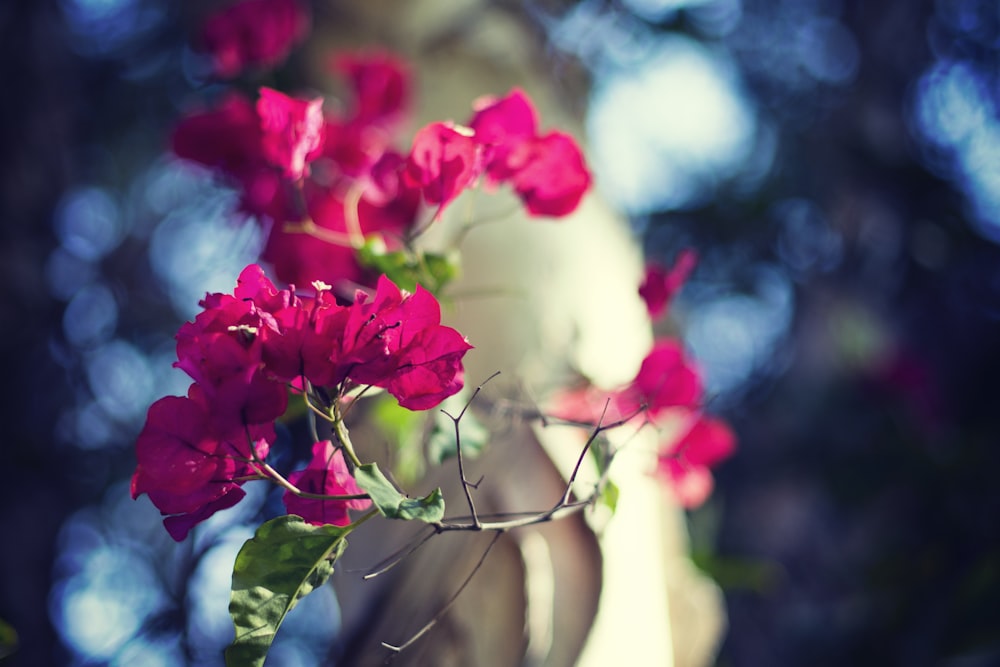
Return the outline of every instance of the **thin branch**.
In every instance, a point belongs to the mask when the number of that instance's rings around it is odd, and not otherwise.
[[[486,384],[496,377],[500,375],[500,371],[496,371],[476,387],[457,417],[453,416],[445,410],[440,411],[453,421],[455,435],[458,467],[461,483],[470,511],[474,525],[478,528],[480,524],[477,512],[470,488],[477,488],[482,479],[474,484],[470,483],[465,475],[464,460],[461,444],[461,439],[459,423],[473,402]]]
[[[396,653],[401,652],[410,646],[435,626],[444,616],[481,568],[485,560],[500,537],[502,532],[497,531],[473,569],[465,579],[461,585],[444,606],[436,615],[415,634],[403,644],[397,646],[382,642],[382,646]]]
[[[563,504],[569,501],[572,491],[572,487],[578,475],[583,462],[593,443],[601,432],[601,426],[606,416],[611,401],[610,396],[606,401],[597,425],[585,443],[575,464],[566,486],[564,494],[561,501]]]
[[[412,541],[378,563],[363,576],[362,579],[369,580],[386,573],[415,552],[432,538],[440,532],[432,526],[428,526],[432,529],[423,538],[416,541]]]
[[[303,394],[307,406],[312,412],[329,422],[333,422],[333,418],[328,413],[323,411],[320,407],[314,404],[310,398],[311,394],[307,392]]]
[[[302,491],[268,464],[263,461],[259,461],[255,464],[262,469],[270,479],[283,488],[297,496],[307,499],[337,501],[371,499],[368,493],[337,495],[320,494]]]
[[[635,414],[608,424],[603,424],[604,413],[601,418],[593,427],[567,483],[563,494],[550,509],[532,514],[525,514],[517,518],[492,522],[482,522],[478,516],[473,515],[470,523],[439,522],[434,524],[440,532],[457,531],[497,531],[504,532],[514,529],[551,521],[581,510],[595,502],[607,481],[608,468],[613,457],[609,456],[601,476],[595,484],[594,490],[583,500],[571,502],[572,488],[576,481],[583,460],[595,441],[603,432],[623,425],[635,417]]]
[[[351,237],[345,234],[318,226],[310,217],[300,222],[286,222],[282,227],[282,231],[289,234],[304,234],[318,239],[327,243],[341,247],[354,248]]]
[[[441,620],[480,569],[501,534],[516,529],[560,519],[590,507],[596,502],[607,483],[610,465],[615,452],[606,451],[600,477],[595,483],[592,492],[581,500],[571,501],[572,490],[586,456],[602,433],[630,422],[640,411],[611,423],[603,423],[611,400],[606,403],[597,424],[582,424],[574,422],[553,422],[579,426],[584,425],[590,427],[591,431],[566,484],[566,488],[551,508],[542,511],[498,513],[485,516],[491,521],[484,521],[475,508],[469,487],[476,488],[466,478],[462,461],[459,422],[484,385],[499,373],[495,374],[478,386],[457,417],[442,410],[455,424],[459,463],[459,472],[471,514],[467,517],[453,517],[448,520],[428,524],[431,531],[414,539],[377,565],[365,575],[364,579],[374,578],[392,569],[440,533],[455,531],[491,531],[495,535],[476,565],[441,610],[425,625],[405,642],[399,645],[382,642],[384,647],[395,653],[402,652],[423,636]],[[533,415],[543,419],[545,415]]]

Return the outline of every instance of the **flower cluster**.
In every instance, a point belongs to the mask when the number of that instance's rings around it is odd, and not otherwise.
[[[194,380],[187,397],[166,397],[153,404],[137,443],[138,466],[132,481],[132,496],[146,493],[165,516],[165,525],[175,539],[183,539],[191,527],[220,509],[231,506],[245,494],[240,487],[245,480],[270,476],[263,462],[274,439],[274,421],[286,411],[290,385],[339,399],[355,387],[372,386],[386,389],[404,407],[417,411],[433,407],[462,388],[462,357],[472,347],[458,331],[440,324],[440,304],[423,288],[407,294],[383,276],[373,295],[359,290],[353,303],[340,304],[325,284],[315,283],[315,296],[301,296],[292,288],[279,291],[256,264],[244,269],[233,294],[210,294],[202,301],[203,311],[178,331],[176,364]],[[345,477],[344,461],[317,444],[313,461],[304,472],[291,476],[322,495],[332,488],[357,494]],[[326,522],[331,516],[346,520],[346,501],[285,499],[308,521]]]
[[[392,143],[409,111],[410,79],[406,65],[386,53],[339,55],[330,61],[332,71],[346,79],[350,100],[346,111],[324,110],[322,97],[297,98],[269,88],[261,88],[256,103],[235,92],[223,98],[215,107],[189,115],[176,127],[172,144],[176,155],[219,171],[240,189],[242,208],[269,227],[263,258],[274,265],[278,279],[303,286],[317,279],[335,286],[347,283],[373,285],[376,274],[358,261],[357,250],[374,234],[389,251],[400,248],[402,240],[415,231],[423,202],[436,208],[437,218],[460,193],[482,181],[490,188],[509,183],[530,215],[560,217],[573,212],[592,183],[579,147],[570,136],[560,132],[539,133],[537,113],[528,97],[517,88],[501,99],[485,98],[479,101],[467,126],[438,121],[418,130],[408,151],[397,150]]]
[[[473,104],[475,113],[466,127],[447,123],[434,123],[421,130],[415,137],[405,172],[412,183],[420,187],[426,201],[439,205],[439,211],[482,175],[490,188],[509,182],[532,216],[564,216],[574,211],[591,184],[591,177],[576,142],[568,135],[555,130],[539,136],[537,113],[531,101],[522,90],[515,88],[503,99],[484,97]]]
[[[602,416],[605,421],[628,419],[642,420],[657,427],[664,436],[657,455],[657,472],[684,507],[696,507],[706,500],[715,485],[710,469],[735,452],[736,437],[725,422],[707,416],[703,411],[704,387],[700,370],[686,354],[679,340],[665,337],[657,339],[643,360],[635,377],[625,386],[610,390],[589,386],[562,394],[557,399],[557,413],[563,418],[595,424]],[[693,251],[684,250],[671,268],[649,265],[639,291],[653,319],[665,313],[671,298],[681,287],[697,261]]]
[[[531,217],[562,217],[574,212],[591,185],[591,176],[575,139],[560,131],[542,131],[534,105],[521,89],[475,101],[466,123],[434,122],[418,130],[407,149],[396,141],[409,116],[411,77],[407,65],[385,52],[340,54],[329,59],[327,68],[346,84],[339,107],[316,95],[296,96],[263,86],[253,100],[234,89],[180,122],[171,138],[174,154],[213,170],[239,191],[241,210],[267,230],[262,257],[289,288],[279,289],[256,264],[244,268],[232,293],[206,294],[199,314],[176,333],[176,365],[193,379],[186,396],[169,396],[154,402],[136,442],[137,465],[130,490],[134,499],[145,493],[160,511],[170,536],[181,542],[198,523],[242,500],[248,480],[268,480],[281,486],[287,515],[268,520],[243,547],[234,570],[230,609],[236,633],[226,661],[263,663],[278,625],[297,600],[327,580],[346,543],[343,537],[372,516],[432,523],[435,534],[449,530],[503,532],[548,521],[596,502],[606,489],[599,483],[588,498],[570,502],[577,471],[569,477],[562,500],[546,511],[481,520],[463,466],[463,443],[458,425],[480,388],[453,421],[452,445],[472,519],[447,519],[440,487],[421,498],[406,495],[374,463],[360,460],[347,431],[344,415],[374,387],[385,390],[402,408],[425,411],[457,393],[463,386],[463,357],[472,346],[458,331],[442,325],[437,294],[458,272],[451,247],[438,254],[422,250],[415,241],[467,189],[509,187]],[[732,452],[735,440],[727,425],[703,415],[703,380],[677,340],[657,340],[630,384],[608,392],[590,388],[570,395],[562,416],[581,421],[644,419],[672,436],[662,442],[657,469],[688,507],[702,502],[713,486],[709,468]],[[304,36],[310,19],[298,0],[239,0],[207,18],[201,40],[220,78],[279,65]],[[273,467],[277,420],[285,416],[292,395],[309,411],[314,441],[309,462],[285,476]],[[640,290],[653,319],[661,315],[696,263],[689,252],[670,270],[651,267]],[[325,420],[329,440],[319,435],[316,418]],[[585,452],[603,429],[594,428]],[[370,510],[352,521],[350,510]],[[475,224],[467,219],[458,239]]]

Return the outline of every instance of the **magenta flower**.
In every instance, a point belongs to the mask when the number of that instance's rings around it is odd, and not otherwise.
[[[322,112],[322,97],[306,100],[293,98],[270,88],[262,87],[256,107],[260,122],[263,156],[268,162],[282,170],[284,176],[294,182],[307,173],[307,164],[320,154],[324,133],[324,120]]]
[[[524,156],[519,150],[523,144],[530,142],[536,137],[538,125],[537,113],[531,101],[523,91],[515,87],[507,97],[497,100],[491,97],[480,98],[473,105],[475,113],[468,126],[475,131],[476,141],[484,147],[484,161],[488,185],[494,185],[507,181],[524,166]]]
[[[472,346],[454,329],[440,325],[440,307],[434,296],[419,286],[414,294],[404,293],[385,276],[380,276],[375,297],[369,299],[363,292],[352,306],[340,337],[340,348],[332,357],[337,367],[334,382],[348,379],[357,384],[383,387],[403,406],[413,410],[427,409],[459,391],[463,385],[462,357]]]
[[[577,208],[583,196],[590,188],[592,181],[581,151],[574,140],[567,134],[552,132],[544,136],[525,143],[513,155],[510,162],[523,165],[511,177],[515,191],[524,203],[529,213],[536,216],[562,217],[571,213]]]
[[[701,505],[713,491],[714,483],[711,468],[732,455],[735,450],[736,439],[731,429],[724,422],[695,415],[688,431],[658,454],[658,473],[669,485],[678,499],[684,507],[691,508]]]
[[[371,125],[392,129],[406,117],[411,105],[411,74],[406,63],[388,52],[378,51],[370,53],[345,53],[336,55],[329,63],[333,71],[342,74],[347,80],[354,95],[354,105],[349,122],[364,125]]]
[[[252,461],[253,456],[264,458],[274,437],[273,423],[253,426],[226,427],[225,422],[213,418],[202,395],[193,384],[190,397],[168,396],[157,401],[150,407],[145,425],[136,442],[137,467],[132,479],[131,492],[133,499],[145,492],[165,517],[164,523],[173,538],[179,541],[184,539],[191,527],[219,510],[233,505],[245,494],[240,488],[245,478],[256,476],[257,472]]]
[[[436,122],[422,128],[415,136],[407,164],[406,175],[414,186],[419,188],[428,203],[438,205],[438,214],[465,189],[470,186],[479,174],[479,148],[472,131],[449,123]]]
[[[214,294],[201,301],[205,310],[178,332],[178,362],[197,382],[196,390],[213,409],[213,418],[252,424],[271,421],[284,411],[288,398],[284,385],[303,375],[315,386],[328,386],[336,396],[336,386],[346,381],[356,385],[372,385],[387,389],[405,407],[416,410],[430,408],[462,388],[462,359],[471,346],[456,330],[440,325],[440,305],[431,293],[418,286],[414,294],[403,292],[385,276],[380,277],[374,296],[359,290],[352,305],[339,306],[329,289],[321,285],[315,297],[299,297],[290,290],[278,290],[255,264],[243,270],[233,295]]]
[[[331,496],[359,495],[363,493],[348,470],[341,450],[335,448],[329,439],[314,443],[312,451],[312,459],[304,470],[292,472],[287,479],[302,492]],[[308,523],[315,525],[329,524],[343,526],[350,524],[349,509],[362,510],[371,507],[371,501],[367,499],[333,500],[301,497],[287,490],[283,496],[283,502],[288,513],[300,516]]]
[[[698,258],[694,250],[684,249],[678,255],[672,267],[668,269],[652,262],[647,265],[643,282],[639,288],[639,293],[646,304],[650,317],[656,319],[665,313],[673,297],[682,287],[697,264]]]
[[[516,87],[505,97],[495,101],[488,98],[478,103],[475,114],[469,124],[475,132],[475,139],[483,148],[483,161],[488,185],[510,182],[531,215],[559,217],[567,215],[573,211],[591,185],[592,179],[579,146],[569,135],[558,132],[539,135],[536,110],[527,95]]]
[[[295,219],[297,215],[294,201],[289,199],[287,185],[281,171],[270,163],[263,154],[261,120],[253,103],[241,95],[233,94],[224,98],[216,108],[191,114],[184,118],[175,129],[172,138],[172,148],[176,155],[220,172],[240,187],[242,208],[248,213],[277,221]]]
[[[249,67],[270,68],[283,62],[296,44],[302,41],[309,32],[310,18],[304,7],[294,0],[243,0],[210,15],[204,22],[202,38],[204,49],[211,55],[216,73],[223,78],[233,78]]]
[[[634,380],[617,394],[614,401],[622,415],[627,415],[644,408],[644,412],[653,420],[665,409],[673,407],[695,408],[702,400],[703,388],[700,372],[686,356],[679,341],[672,339],[660,339],[654,343],[653,349],[646,355]]]
[[[463,367],[461,362],[464,355],[472,347],[461,333],[448,327],[433,326],[421,330],[411,341],[410,345],[397,356],[398,364],[385,385],[388,392],[397,398],[400,405],[411,410],[423,410],[435,407],[445,399],[461,390],[463,386]]]
[[[369,53],[359,52],[339,54],[330,59],[330,70],[347,78],[347,87],[353,98],[346,100],[347,110],[345,114],[333,113],[326,118],[326,140],[322,155],[330,160],[333,170],[346,177],[363,181],[369,179],[376,163],[388,153],[395,153],[393,146],[394,134],[409,116],[412,96],[412,76],[406,63],[388,52],[377,51]]]
[[[703,386],[699,370],[685,355],[681,343],[673,339],[659,339],[644,359],[634,379],[618,389],[604,389],[588,384],[558,394],[555,398],[552,414],[561,418],[584,423],[597,423],[602,417],[605,424],[629,418],[646,419],[654,422],[670,408],[690,409],[699,406],[703,396]]]
[[[224,294],[210,294],[201,303],[204,309],[193,321],[183,324],[176,337],[178,361],[173,364],[189,374],[196,383],[193,387],[211,412],[212,419],[228,428],[240,429],[245,424],[266,424],[284,413],[287,403],[287,390],[262,368],[263,342],[268,331],[277,327],[272,317],[256,307],[253,301]]]
[[[238,300],[229,295],[211,294],[199,303],[204,307],[193,322],[188,322],[181,326],[176,336],[178,361],[173,365],[183,370],[196,382],[206,387],[217,386],[230,377],[238,377],[248,382],[259,366],[261,350],[255,334],[261,322],[252,303]]]
[[[248,165],[260,163],[260,122],[253,104],[243,96],[235,93],[227,95],[214,109],[189,114],[179,123],[172,136],[172,150],[180,157],[194,161],[211,168],[217,168],[234,175],[242,173]]]

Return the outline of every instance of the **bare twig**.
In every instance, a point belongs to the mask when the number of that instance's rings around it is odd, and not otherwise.
[[[455,435],[458,467],[462,488],[471,513],[473,524],[478,528],[480,523],[470,488],[477,488],[482,478],[474,484],[469,482],[465,474],[464,461],[461,444],[461,439],[459,423],[484,386],[494,378],[500,375],[500,371],[496,371],[480,384],[476,388],[456,418],[445,410],[440,411],[453,421]]]
[[[397,646],[382,642],[382,646],[396,653],[402,652],[430,630],[440,621],[481,568],[485,560],[500,537],[502,533],[497,530],[473,569],[452,596],[430,621],[404,643]]]
[[[430,532],[416,535],[413,540],[377,565],[365,575],[364,579],[374,578],[392,569],[440,533],[456,531],[492,531],[495,535],[476,565],[442,609],[425,625],[405,642],[399,645],[382,642],[383,646],[395,653],[402,652],[425,634],[440,621],[482,566],[485,559],[501,534],[516,529],[560,519],[580,511],[594,504],[607,484],[609,468],[614,455],[610,450],[605,452],[601,473],[591,492],[584,499],[572,500],[573,490],[584,461],[598,439],[605,431],[619,427],[633,420],[641,410],[610,423],[604,423],[610,401],[606,403],[597,424],[549,418],[536,409],[528,417],[540,419],[544,425],[560,424],[580,427],[585,426],[591,430],[566,483],[566,487],[550,509],[538,511],[495,513],[481,516],[476,509],[470,490],[478,485],[466,480],[462,456],[459,426],[460,421],[484,385],[500,373],[496,373],[478,386],[459,414],[454,416],[442,410],[454,423],[460,477],[471,515],[454,517],[429,524]]]
[[[365,580],[369,580],[386,573],[414,553],[425,544],[433,537],[440,532],[432,526],[428,526],[432,529],[423,538],[416,541],[412,541],[378,563],[362,577]]]

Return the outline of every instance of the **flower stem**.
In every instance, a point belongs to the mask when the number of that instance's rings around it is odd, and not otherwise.
[[[355,469],[363,465],[353,448],[346,425],[340,411],[339,402],[335,402],[332,409],[333,415],[333,430],[338,442],[341,446]]]

